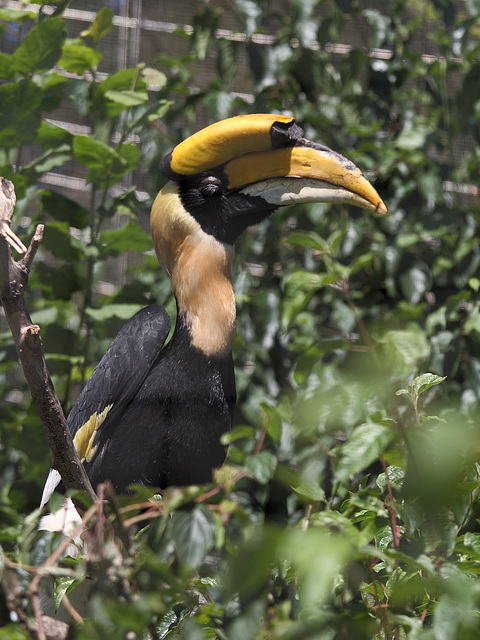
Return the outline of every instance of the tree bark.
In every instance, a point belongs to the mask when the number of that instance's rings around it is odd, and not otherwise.
[[[0,296],[11,331],[36,410],[39,416],[53,456],[53,467],[59,471],[66,489],[73,489],[87,492],[93,501],[97,498],[77,453],[61,406],[48,371],[43,352],[39,326],[32,323],[25,299],[24,293],[33,259],[43,236],[43,225],[38,226],[28,249],[23,244],[11,230],[11,221],[16,199],[14,188],[10,181],[0,178]],[[26,253],[23,259],[15,261],[12,255],[12,246],[16,251]]]

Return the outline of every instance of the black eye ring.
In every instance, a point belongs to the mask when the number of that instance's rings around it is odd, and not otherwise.
[[[205,177],[200,181],[199,186],[200,191],[204,197],[210,197],[217,194],[221,191],[223,185],[220,179],[215,176],[210,175]]]

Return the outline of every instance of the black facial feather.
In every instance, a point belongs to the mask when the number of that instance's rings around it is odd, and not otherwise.
[[[207,172],[191,177],[185,178],[179,182],[179,191],[183,206],[198,222],[204,231],[222,242],[233,244],[239,235],[248,227],[258,223],[270,214],[276,207],[259,197],[249,197],[237,191],[229,191],[227,187],[227,180],[220,170],[216,169],[215,173]]]

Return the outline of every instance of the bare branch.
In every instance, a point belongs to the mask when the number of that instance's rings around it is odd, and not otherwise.
[[[94,501],[96,496],[73,444],[72,438],[47,368],[42,348],[39,326],[32,323],[24,296],[24,290],[28,281],[29,272],[34,256],[42,238],[43,226],[39,225],[28,249],[23,244],[10,229],[11,221],[16,199],[12,183],[0,177],[0,296],[36,410],[42,423],[53,457],[53,465],[59,471],[66,488],[86,491]],[[27,253],[19,262],[13,259],[11,246],[20,251]]]
[[[37,227],[34,235],[30,243],[28,250],[26,250],[26,254],[21,261],[23,267],[30,271],[31,266],[32,264],[38,248],[43,238],[44,225],[40,224]]]

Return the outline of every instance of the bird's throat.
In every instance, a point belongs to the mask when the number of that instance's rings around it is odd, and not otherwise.
[[[233,246],[219,242],[212,236],[201,231],[197,234],[187,236],[178,251],[176,263],[171,276],[173,289],[177,300],[179,315],[187,325],[193,346],[200,350],[209,357],[225,357],[232,349],[235,332],[236,309],[231,276],[231,267],[234,251]]]

